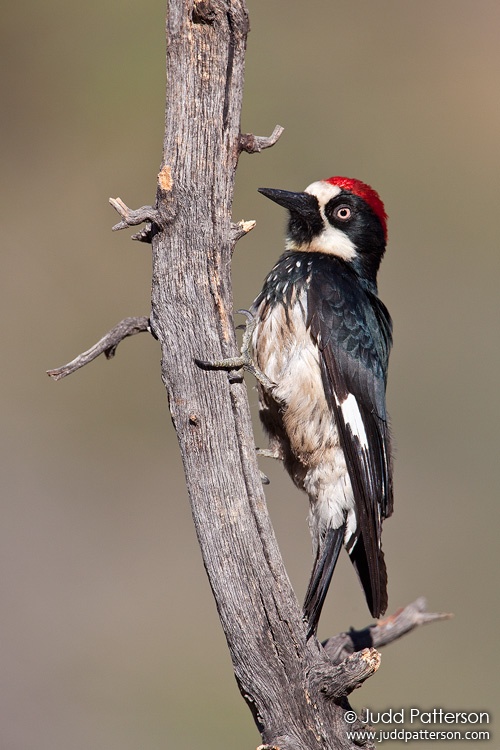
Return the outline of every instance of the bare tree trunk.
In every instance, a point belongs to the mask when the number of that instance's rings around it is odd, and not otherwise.
[[[169,173],[169,191],[158,188],[158,210],[166,219],[164,228],[153,236],[152,325],[162,345],[162,373],[169,395],[170,408],[180,445],[194,520],[205,565],[229,647],[238,684],[255,717],[265,743],[282,747],[338,747],[322,740],[324,717],[317,714],[307,696],[307,673],[322,657],[317,643],[306,644],[301,611],[285,571],[268,516],[258,470],[245,387],[242,382],[231,382],[226,372],[203,372],[194,363],[195,358],[217,360],[238,354],[232,321],[233,307],[230,278],[231,258],[236,237],[231,221],[234,179],[240,148],[240,117],[248,16],[243,0],[192,4],[192,0],[170,1],[167,25],[167,70],[168,90],[162,175]]]
[[[248,16],[244,0],[169,0],[167,27],[167,110],[162,166],[158,178],[156,205],[132,211],[119,199],[111,201],[123,219],[115,228],[148,223],[134,238],[152,243],[153,263],[151,328],[162,348],[162,373],[182,456],[193,516],[205,566],[232,658],[236,679],[266,744],[281,750],[353,748],[360,745],[347,738],[346,731],[357,727],[344,722],[348,694],[377,669],[380,654],[372,647],[361,650],[346,633],[328,642],[326,651],[313,637],[307,641],[302,612],[286,574],[266,508],[256,457],[246,392],[242,380],[219,371],[205,371],[196,366],[195,359],[218,360],[238,354],[232,320],[233,306],[230,275],[231,257],[237,239],[252,228],[253,223],[230,223],[235,173],[240,151],[259,151],[278,140],[280,128],[269,139],[239,134]],[[56,380],[103,352],[111,357],[123,337],[148,329],[147,318],[125,320],[85,354],[65,367],[49,372]],[[373,646],[374,641],[367,629],[363,645]],[[421,623],[414,619],[406,629]]]

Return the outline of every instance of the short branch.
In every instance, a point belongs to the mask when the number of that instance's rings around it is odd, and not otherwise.
[[[237,223],[231,223],[231,237],[234,242],[238,241],[240,239],[251,231],[256,225],[256,220],[242,220]]]
[[[239,144],[240,150],[249,153],[257,153],[265,149],[273,146],[277,142],[284,130],[283,126],[276,125],[272,134],[268,137],[256,136],[250,133],[246,134],[240,134]]]
[[[425,598],[421,597],[389,617],[362,630],[352,630],[347,633],[342,633],[325,641],[322,645],[330,659],[337,664],[353,653],[368,648],[379,648],[392,642],[418,627],[425,624],[451,618],[452,614],[428,612]]]
[[[78,356],[66,365],[52,370],[48,370],[47,374],[56,381],[61,379],[74,372],[104,353],[107,359],[112,358],[115,354],[117,346],[124,338],[146,331],[150,331],[149,319],[146,317],[131,317],[123,320],[112,329],[92,347]]]
[[[309,676],[311,688],[323,694],[326,699],[337,700],[347,696],[356,689],[380,667],[380,653],[374,648],[368,648],[350,655],[338,664],[325,665],[325,662],[321,662],[317,670],[312,670]]]
[[[159,223],[159,214],[157,210],[151,206],[144,206],[135,210],[130,209],[119,197],[109,199],[110,203],[121,216],[123,220],[112,227],[113,231],[120,230],[129,227],[138,225],[144,222]]]

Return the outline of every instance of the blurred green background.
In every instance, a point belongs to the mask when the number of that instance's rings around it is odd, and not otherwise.
[[[84,2],[6,3],[2,27],[2,277],[3,366],[1,370],[2,431],[0,748],[6,750],[98,750],[254,748],[260,740],[238,691],[194,536],[175,439],[160,378],[158,344],[145,335],[126,341],[112,362],[99,361],[56,385],[44,373],[87,348],[122,317],[149,313],[150,249],[109,230],[116,219],[107,197],[120,195],[132,208],[152,201],[161,157],[164,99],[164,2]],[[381,670],[351,700],[356,707],[493,710],[497,699],[498,544],[498,332],[500,121],[500,6],[496,0],[358,0],[248,1],[251,21],[242,129],[266,136],[278,122],[287,128],[278,145],[260,155],[241,156],[234,219],[257,219],[257,228],[237,246],[234,263],[235,307],[248,307],[283,245],[284,212],[255,192],[259,185],[297,190],[322,177],[344,173],[370,182],[381,193],[390,217],[390,242],[380,277],[380,292],[396,323],[388,396],[396,443],[396,511],[385,527],[384,546],[389,567],[391,612],[424,593],[432,609],[455,612],[454,620],[419,630],[384,651]],[[272,481],[266,493],[290,576],[302,598],[311,563],[306,503],[277,464],[262,462]],[[352,568],[342,559],[321,621],[320,637],[371,621]]]

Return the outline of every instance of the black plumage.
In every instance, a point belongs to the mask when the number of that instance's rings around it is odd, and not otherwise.
[[[309,323],[312,337],[321,352],[321,367],[325,391],[329,405],[334,414],[353,490],[358,523],[357,535],[346,542],[350,557],[359,575],[371,613],[377,617],[387,609],[387,576],[381,544],[382,520],[392,514],[393,502],[390,440],[385,400],[388,358],[392,342],[392,323],[387,309],[372,290],[361,287],[355,273],[342,260],[326,257],[317,259],[308,292]],[[367,440],[364,446],[345,420],[341,406],[350,393],[355,397],[361,416]]]

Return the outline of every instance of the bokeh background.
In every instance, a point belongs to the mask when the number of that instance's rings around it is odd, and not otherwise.
[[[150,249],[109,230],[116,219],[107,197],[119,195],[132,207],[152,202],[161,154],[164,100],[164,2],[31,0],[5,5],[1,33],[2,124],[1,147],[2,262],[1,483],[0,748],[6,750],[98,750],[254,748],[260,740],[238,691],[194,536],[177,448],[159,372],[159,350],[154,340],[142,335],[123,343],[113,361],[99,361],[56,385],[44,373],[87,348],[122,317],[149,313]],[[268,135],[278,122],[287,128],[278,145],[260,155],[241,156],[234,219],[257,219],[257,228],[237,246],[234,263],[235,307],[248,306],[282,247],[283,212],[255,192],[260,185],[300,190],[315,179],[343,173],[370,181],[383,196],[390,218],[390,242],[380,277],[380,291],[396,322],[388,395],[396,442],[396,512],[385,527],[384,544],[389,567],[391,612],[424,593],[432,609],[455,612],[454,620],[419,630],[385,650],[380,672],[352,697],[355,706],[493,711],[497,704],[499,595],[498,421],[500,99],[500,6],[496,0],[358,0],[248,1],[251,20],[242,129]],[[302,598],[311,564],[306,502],[279,467],[268,461],[261,466],[272,477],[267,497],[289,573]],[[371,621],[352,568],[342,559],[321,622],[320,637]]]

